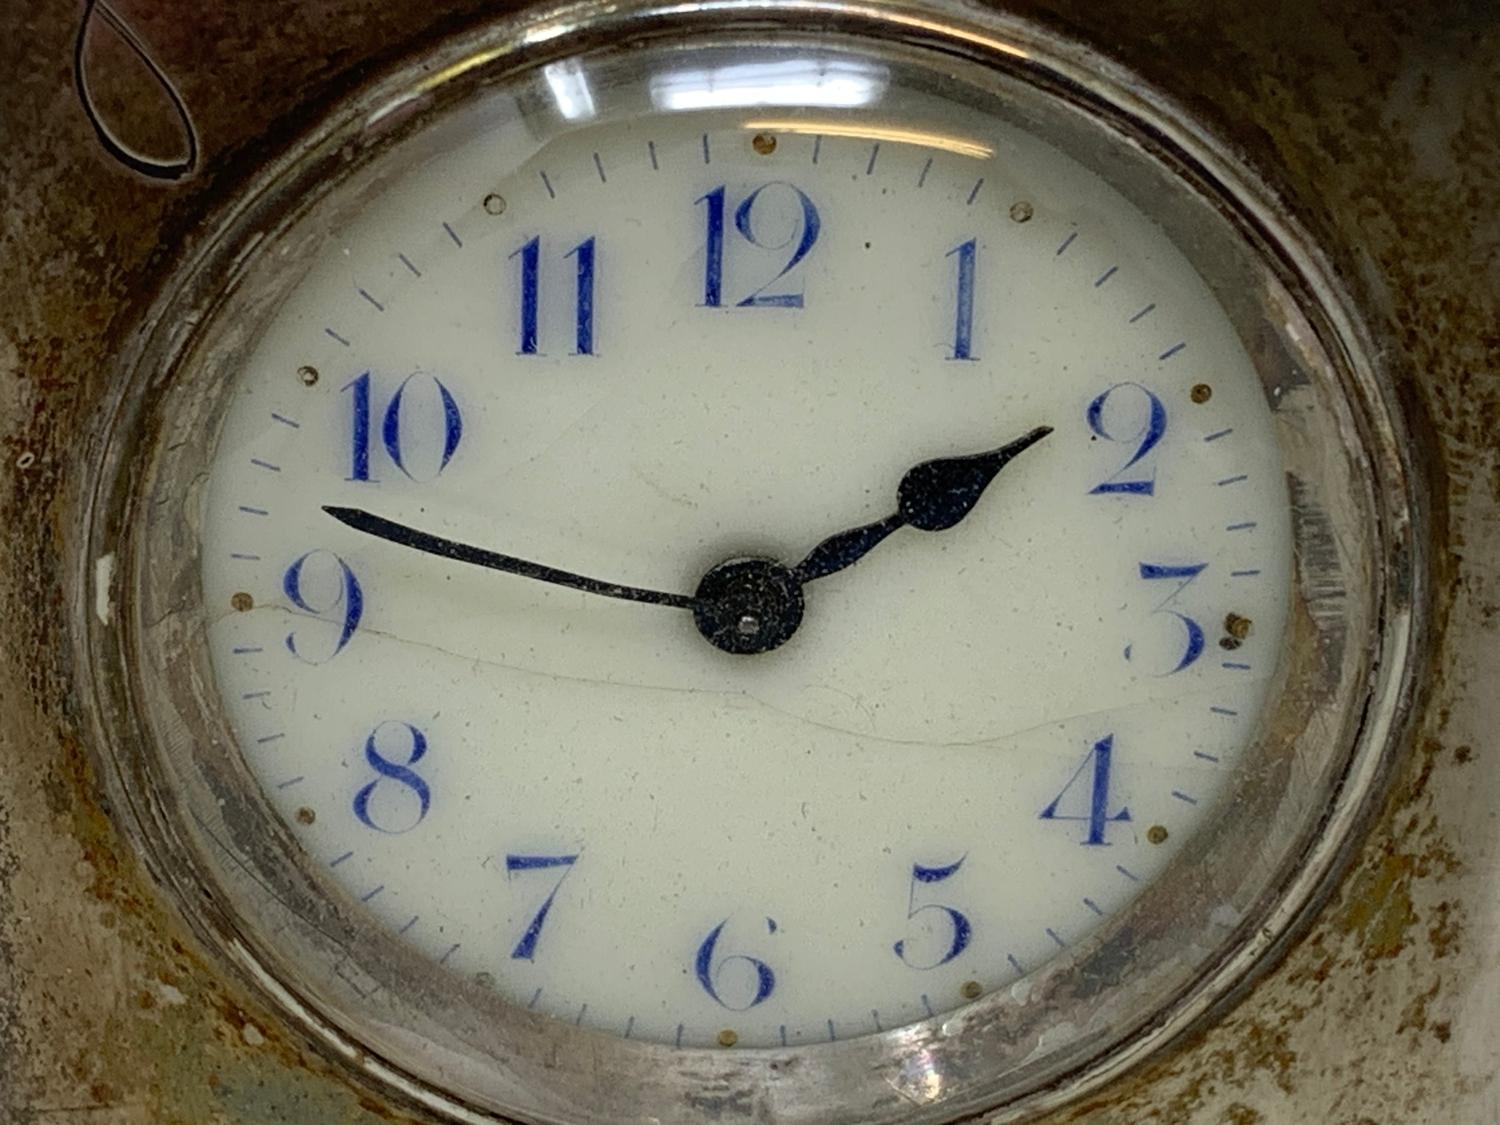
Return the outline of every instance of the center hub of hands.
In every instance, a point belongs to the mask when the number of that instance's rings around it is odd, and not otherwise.
[[[694,619],[699,631],[712,645],[731,654],[747,655],[771,651],[789,640],[802,621],[804,610],[802,583],[791,569],[774,560],[759,558],[740,558],[720,563],[705,574],[695,593]]]

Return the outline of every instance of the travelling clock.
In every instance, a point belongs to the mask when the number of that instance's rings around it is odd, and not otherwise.
[[[1089,1089],[1223,1002],[1317,899],[1383,770],[1403,709],[1422,569],[1400,419],[1317,255],[1201,133],[1101,60],[1005,18],[959,9],[765,3],[677,9],[590,7],[504,19],[422,53],[351,99],[235,193],[162,295],[122,367],[92,505],[94,713],[140,838],[196,927],[326,1049],[454,1119],[552,1121],[942,1121],[982,1110],[1019,1118]]]

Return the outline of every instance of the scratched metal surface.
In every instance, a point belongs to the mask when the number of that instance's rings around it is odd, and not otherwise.
[[[1277,1125],[1491,1125],[1500,1110],[1500,644],[1500,12],[1492,1],[1229,0],[1025,0],[1011,6],[1118,57],[1231,140],[1329,250],[1400,375],[1436,488],[1439,533],[1436,667],[1411,750],[1382,816],[1333,901],[1274,971],[1217,1024],[1054,1122]],[[224,975],[175,919],[117,833],[77,734],[65,627],[74,591],[61,580],[77,547],[63,517],[109,362],[161,275],[193,240],[206,204],[331,99],[408,47],[496,9],[495,3],[418,0],[262,0],[254,5],[114,0],[112,11],[74,3],[12,3],[0,12],[0,622],[0,1123],[199,1125],[408,1121],[424,1118],[345,1076]],[[95,118],[84,112],[74,74],[81,17],[90,29],[81,53]],[[151,158],[134,171],[106,150],[111,139]],[[128,44],[146,47],[172,85],[165,87]],[[184,134],[173,96],[191,112],[196,150]]]

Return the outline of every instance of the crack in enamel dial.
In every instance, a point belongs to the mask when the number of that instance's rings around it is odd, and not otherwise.
[[[793,1046],[880,1033],[1008,987],[1088,936],[1149,885],[1224,800],[1266,701],[1289,601],[1290,511],[1270,409],[1253,364],[1221,305],[1165,233],[1097,175],[1021,129],[903,85],[858,55],[786,55],[668,61],[647,80],[654,110],[592,114],[587,70],[555,64],[550,108],[498,117],[387,184],[330,242],[239,363],[202,503],[202,571],[215,682],[246,764],[312,863],[394,940],[525,1007],[617,1035],[680,1045]],[[1052,431],[967,494],[945,478],[923,502],[890,515],[911,466],[996,448],[1042,426]],[[849,528],[804,588],[792,568],[839,527]],[[531,582],[539,568],[600,578],[616,592]],[[798,107],[722,108],[735,82],[748,103],[800,90]]]

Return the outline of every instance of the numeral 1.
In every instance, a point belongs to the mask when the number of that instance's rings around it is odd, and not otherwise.
[[[705,260],[704,307],[722,307],[723,254],[726,187],[721,185],[705,195],[696,202],[707,203]]]
[[[958,256],[957,294],[953,351],[949,358],[953,360],[973,360],[972,341],[975,263],[977,252],[977,240],[971,239],[947,253],[947,257]]]
[[[539,355],[539,329],[541,241],[537,235],[509,256],[511,260],[520,257],[520,306],[518,355]],[[575,318],[575,355],[594,355],[594,302],[596,251],[596,239],[590,237],[562,256],[576,258]]]

